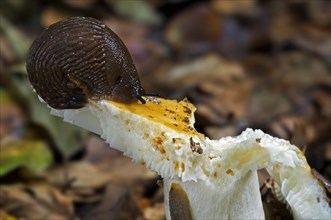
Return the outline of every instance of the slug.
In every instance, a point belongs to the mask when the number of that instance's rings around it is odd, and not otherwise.
[[[135,100],[140,100],[144,105],[145,101],[142,96],[146,94],[140,83],[137,72],[132,59],[126,47],[117,35],[103,23],[96,19],[88,17],[72,17],[53,24],[43,31],[41,35],[35,39],[28,52],[26,66],[30,82],[37,93],[47,104],[56,109],[77,109],[85,106],[89,99],[94,100],[108,99],[124,103],[129,103]]]
[[[184,220],[192,220],[192,217],[190,203],[187,195],[185,191],[180,185],[176,183],[172,183],[169,193],[169,205],[170,215],[172,220],[179,220],[177,219]]]

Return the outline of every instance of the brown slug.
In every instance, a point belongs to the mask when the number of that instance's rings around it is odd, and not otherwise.
[[[176,183],[172,183],[171,186],[169,193],[169,207],[171,219],[174,220],[180,219],[181,220],[192,220],[192,217],[190,204],[189,199],[185,191],[180,185]]]
[[[140,83],[137,72],[132,59],[127,49],[121,40],[113,31],[100,21],[96,19],[88,17],[72,17],[53,24],[46,29],[40,36],[36,38],[28,52],[27,61],[27,69],[29,80],[39,96],[50,106],[57,109],[74,109],[84,107],[89,99],[93,100],[108,99],[125,103],[128,103],[138,99],[143,103],[146,101],[141,97],[146,94]]]

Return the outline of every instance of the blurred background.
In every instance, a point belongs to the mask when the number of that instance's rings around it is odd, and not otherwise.
[[[98,219],[164,219],[162,188],[155,184],[160,177],[113,150],[97,136],[65,123],[50,114],[45,104],[40,103],[29,83],[25,67],[25,58],[29,47],[35,38],[49,25],[71,16],[88,16],[98,18],[118,34],[128,48],[138,70],[143,87],[150,93],[159,93],[162,97],[180,100],[186,97],[197,107],[195,128],[213,139],[236,135],[248,127],[261,129],[274,136],[289,140],[303,151],[316,176],[326,184],[331,178],[331,1],[323,0],[172,0],[34,0],[0,0],[0,184],[0,219]],[[292,219],[290,213],[286,211],[285,206],[277,202],[264,183],[269,177],[261,170],[261,192],[268,219]]]

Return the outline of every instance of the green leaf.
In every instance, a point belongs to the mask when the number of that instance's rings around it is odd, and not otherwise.
[[[20,31],[8,20],[3,16],[1,16],[0,29],[0,31],[8,41],[10,47],[13,51],[15,55],[16,58],[21,61],[25,60],[26,55],[30,44],[29,40],[26,40],[26,39]]]
[[[45,143],[40,141],[23,141],[23,140],[16,143],[9,145],[0,148],[0,177],[19,167],[23,167],[28,169],[35,173],[38,173],[46,169],[51,164],[53,160],[52,155],[50,151]]]
[[[40,102],[37,95],[33,90],[29,81],[28,76],[24,70],[16,72],[7,72],[10,84],[9,89],[14,92],[19,99],[24,101],[26,106],[28,106],[29,117],[31,118],[33,122],[42,126],[51,134],[51,136],[59,150],[66,156],[70,155],[77,150],[82,146],[82,142],[86,134],[86,131],[69,124],[64,123],[62,120],[49,114],[50,110],[45,103]]]

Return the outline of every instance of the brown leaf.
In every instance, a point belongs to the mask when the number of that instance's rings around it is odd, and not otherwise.
[[[200,54],[207,51],[212,49],[213,46],[215,46],[221,34],[221,29],[222,23],[220,17],[206,5],[202,4],[197,4],[186,10],[180,13],[172,19],[169,23],[165,33],[165,37],[168,43],[181,54],[186,55]]]
[[[46,28],[53,24],[66,18],[73,16],[69,11],[65,10],[52,6],[48,6],[42,11],[41,18],[41,23],[44,28]]]
[[[61,219],[70,219],[70,217],[73,213],[73,205],[70,198],[63,195],[55,188],[47,184],[43,183],[39,183],[35,184],[31,184],[25,185],[20,184],[10,185],[2,185],[0,188],[0,194],[2,195],[0,199],[0,205],[6,212],[11,214],[17,217],[31,219],[48,219],[52,216],[57,216]],[[60,197],[68,202],[62,203],[57,200]]]
[[[6,136],[14,136],[18,137],[21,135],[19,131],[23,129],[24,125],[26,122],[27,118],[26,116],[18,106],[14,103],[2,103],[1,101],[0,110],[0,137],[1,143],[0,141],[0,146],[4,146],[10,143],[5,143],[5,140]]]
[[[105,186],[111,179],[111,174],[108,172],[104,173],[99,170],[96,166],[84,161],[78,162],[71,163],[66,166],[61,166],[57,167],[50,171],[46,174],[46,178],[53,184],[59,187],[72,197],[74,201],[78,202],[87,203],[92,203],[98,201],[102,198],[102,190]]]
[[[143,213],[144,219],[149,220],[164,220],[165,218],[164,204],[162,203],[158,203],[154,205],[154,206],[146,208]]]
[[[130,192],[130,188],[125,187],[111,184],[109,184],[105,190],[103,198],[97,206],[91,207],[85,208],[87,207],[82,207],[78,212],[79,216],[80,216],[84,219],[104,220],[115,219],[127,219],[127,220],[135,218],[140,215],[140,211],[136,205]]]
[[[238,13],[245,14],[252,14],[255,12],[256,12],[257,1],[255,0],[238,0],[236,1],[211,1],[211,7],[219,12],[219,13],[227,15]]]
[[[167,74],[163,80],[167,83],[172,87],[187,86],[197,84],[201,85],[202,81],[207,81],[212,82],[216,80],[219,81],[239,79],[244,77],[244,71],[242,67],[239,63],[225,60],[218,55],[214,53],[210,53],[191,61],[181,64],[174,66],[172,70]]]
[[[110,180],[110,176],[103,173],[103,172],[99,171],[97,167],[87,162],[83,161],[81,162],[74,162],[67,165],[69,166],[59,166],[47,172],[46,176],[49,181],[55,185],[61,186],[65,185],[66,181],[72,180],[71,187],[79,189],[94,189],[99,188],[103,186]]]

